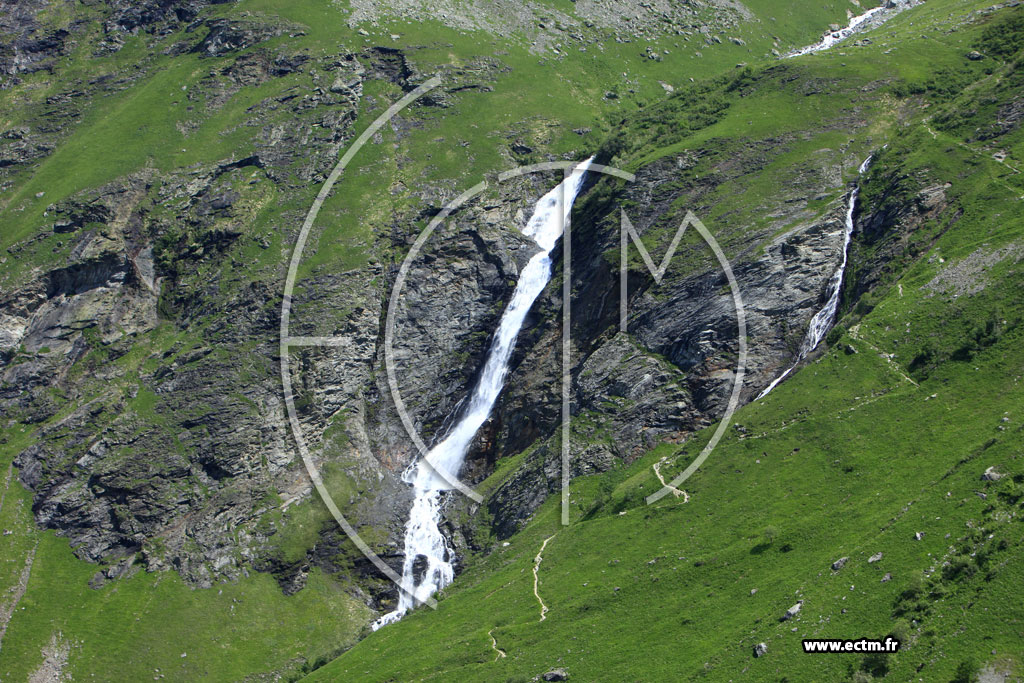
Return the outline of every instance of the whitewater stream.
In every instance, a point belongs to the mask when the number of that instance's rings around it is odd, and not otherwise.
[[[810,322],[808,330],[793,364],[777,377],[757,396],[755,400],[763,398],[793,371],[805,357],[818,346],[833,324],[838,306],[841,286],[847,262],[847,253],[853,230],[853,217],[859,188],[855,186],[851,194],[847,210],[844,243],[841,263],[829,283],[830,296],[825,306],[817,312]],[[795,50],[785,55],[786,59],[826,50],[849,37],[866,29],[878,26],[905,9],[920,4],[921,0],[888,0],[883,4],[862,14],[852,17],[847,27],[825,33],[821,41],[812,45]],[[863,175],[870,165],[870,156],[859,166],[859,174]]]
[[[883,4],[869,10],[862,14],[851,17],[847,26],[837,30],[831,30],[825,33],[819,42],[787,53],[785,57],[790,58],[826,50],[854,35],[867,29],[876,27],[904,10],[919,4],[923,0],[886,0]]]
[[[405,532],[405,554],[399,603],[395,610],[382,616],[371,625],[374,630],[400,619],[409,610],[452,582],[454,577],[453,552],[440,529],[442,494],[452,487],[438,471],[444,472],[449,480],[457,478],[466,453],[476,433],[487,419],[503,387],[509,360],[519,332],[532,305],[552,277],[550,253],[562,235],[563,228],[592,158],[578,165],[564,181],[540,198],[522,234],[534,239],[541,250],[531,258],[521,272],[511,300],[503,313],[480,375],[462,415],[444,439],[404,473],[403,479],[414,487],[414,500]]]
[[[854,214],[860,187],[855,185],[851,192],[847,207],[845,220],[844,241],[840,263],[829,282],[828,289],[829,297],[824,307],[819,310],[810,321],[807,332],[798,351],[797,356],[792,365],[776,378],[757,396],[755,400],[763,398],[783,380],[810,352],[814,350],[827,334],[835,320],[841,292],[841,288],[848,258],[848,251],[854,228]],[[870,156],[859,166],[858,173],[861,177],[868,169],[873,156]]]

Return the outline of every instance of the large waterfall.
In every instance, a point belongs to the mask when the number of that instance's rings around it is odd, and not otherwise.
[[[450,478],[458,477],[464,457],[477,431],[487,419],[502,388],[515,342],[526,316],[535,300],[551,279],[550,252],[559,240],[573,203],[580,189],[591,158],[577,166],[563,182],[547,193],[536,203],[534,212],[523,232],[535,241],[541,250],[531,258],[521,272],[512,298],[501,318],[482,371],[461,417],[444,439],[432,448],[426,456],[408,469],[402,479],[414,486],[414,500],[405,532],[405,557],[399,603],[396,610],[380,617],[372,626],[374,630],[399,619],[410,609],[453,581],[452,551],[440,529],[442,493],[452,487],[436,472],[443,471]]]
[[[755,400],[763,398],[773,389],[812,351],[816,348],[829,331],[835,319],[841,292],[841,287],[847,263],[849,246],[854,228],[854,213],[860,187],[855,185],[849,197],[845,220],[844,242],[839,266],[833,274],[828,286],[829,297],[824,307],[817,312],[811,320],[806,334],[792,365],[776,378],[757,396]],[[860,166],[858,170],[859,175],[864,175],[873,157],[869,156]]]

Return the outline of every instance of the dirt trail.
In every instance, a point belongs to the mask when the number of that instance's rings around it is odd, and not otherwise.
[[[902,369],[893,359],[894,355],[883,351],[859,334],[859,325],[854,325],[849,331],[852,338],[866,345],[873,350],[887,363],[890,368],[904,380],[917,387],[918,383],[908,376]],[[902,296],[902,287],[900,284],[899,294]]]
[[[507,655],[505,651],[497,646],[496,640],[493,636],[492,633],[494,629],[492,628],[487,634],[491,641],[491,647],[498,653],[494,661],[497,661],[498,659],[505,658]]]
[[[687,493],[667,484],[660,472],[660,466],[666,462],[666,458],[663,458],[652,465],[652,468],[663,488],[669,488],[675,497],[683,496],[684,498],[683,502],[686,503],[689,501],[689,497]]]
[[[1007,162],[1004,157],[999,157],[987,152],[980,151],[969,145],[956,139],[951,136],[943,134],[943,137],[971,153],[990,161],[994,161],[1002,165],[1015,174],[1020,174],[1021,170]],[[926,121],[922,124],[928,133],[936,140],[939,138],[939,134]],[[1019,189],[1013,187],[1001,179],[994,179],[1015,195],[1019,192]],[[1019,199],[1024,199],[1024,196],[1020,196]]]
[[[534,583],[533,592],[540,605],[541,609],[540,617],[539,621],[544,621],[546,618],[546,614],[549,610],[539,594],[539,582],[538,571],[543,558],[542,555],[549,541],[553,539],[556,535],[552,535],[543,541],[542,545],[538,553],[535,557],[533,571]]]

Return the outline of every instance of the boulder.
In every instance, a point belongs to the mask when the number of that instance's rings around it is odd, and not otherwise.
[[[989,466],[981,476],[981,480],[986,481],[997,481],[1001,479],[1004,475],[996,470],[994,466]]]
[[[799,613],[802,607],[803,601],[799,600],[795,605],[791,606],[781,618],[780,621],[786,621],[796,617]]]

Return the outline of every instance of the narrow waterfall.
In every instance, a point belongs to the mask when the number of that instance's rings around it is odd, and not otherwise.
[[[405,557],[399,603],[396,610],[381,617],[371,625],[374,630],[400,619],[409,610],[452,582],[454,576],[453,553],[440,529],[442,493],[451,487],[438,471],[456,479],[472,440],[489,415],[503,387],[509,361],[517,336],[532,305],[551,278],[550,252],[559,240],[575,199],[581,188],[592,157],[576,167],[566,179],[539,200],[523,233],[534,240],[542,250],[533,256],[522,270],[511,300],[504,312],[488,352],[482,372],[470,396],[465,412],[444,439],[432,448],[426,456],[407,470],[402,479],[413,485],[415,495],[405,533]]]
[[[883,23],[903,10],[919,4],[920,0],[886,0],[883,4],[871,9],[864,13],[850,18],[849,24],[845,28],[827,31],[819,42],[787,53],[784,58],[790,58],[826,50],[856,33]]]
[[[826,335],[835,321],[848,257],[848,250],[854,228],[854,213],[860,187],[855,185],[851,192],[846,213],[844,239],[841,260],[839,266],[830,279],[828,287],[829,297],[824,307],[813,316],[793,364],[774,380],[754,400],[762,399],[783,380],[810,352],[814,350]],[[863,175],[869,166],[873,156],[869,156],[860,166],[858,170],[859,175]]]

